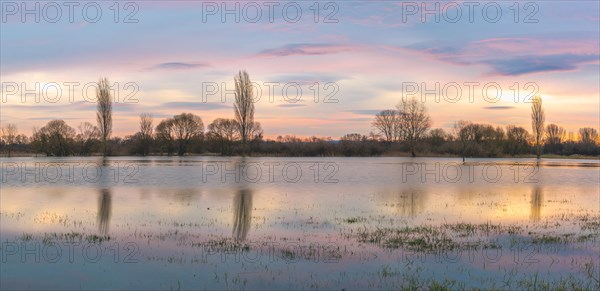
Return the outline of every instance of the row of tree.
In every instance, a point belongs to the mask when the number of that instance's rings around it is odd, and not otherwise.
[[[240,155],[244,153],[242,143],[235,125],[235,120],[219,118],[212,122],[204,133],[189,127],[180,129],[180,122],[174,123],[175,119],[197,119],[186,117],[194,114],[183,113],[178,116],[161,121],[157,127],[147,127],[135,134],[123,138],[113,137],[108,140],[108,155],[170,155],[190,153],[200,154],[211,153],[226,155]],[[417,152],[423,154],[448,155],[468,157],[487,157],[518,156],[538,153],[532,136],[525,128],[512,125],[501,127],[464,121],[459,121],[451,131],[440,129],[430,129],[417,143]],[[354,156],[399,155],[411,152],[411,146],[404,141],[389,142],[378,134],[363,135],[358,133],[347,134],[336,140],[329,137],[323,138],[318,137],[300,138],[293,136],[281,136],[273,140],[265,140],[262,136],[262,131],[258,130],[248,140],[246,154],[281,156]],[[29,137],[21,134],[8,134],[6,128],[4,141],[11,142],[10,148],[5,142],[1,143],[3,151],[8,154],[9,149],[21,153],[39,153],[51,156],[78,155],[83,156],[102,153],[103,145],[97,127],[85,122],[74,129],[61,120],[53,120]],[[568,155],[576,154],[587,155],[600,155],[600,148],[597,143],[598,133],[594,128],[580,128],[578,139],[569,138],[564,129],[554,124],[550,124],[545,127],[545,138],[540,151],[545,154]],[[148,123],[148,117],[140,119],[140,127]]]
[[[387,143],[404,143],[406,149],[414,156],[416,144],[422,146],[422,151],[444,154],[453,154],[463,156],[463,161],[466,156],[479,156],[492,157],[504,155],[517,156],[515,155],[529,154],[533,150],[539,160],[542,153],[565,155],[577,154],[594,155],[600,154],[600,150],[598,146],[598,132],[595,128],[587,127],[579,129],[579,142],[574,142],[572,138],[568,140],[565,129],[555,124],[545,125],[545,115],[541,97],[537,96],[532,99],[531,114],[532,131],[531,135],[525,128],[509,124],[506,129],[485,124],[480,124],[462,120],[455,123],[452,133],[447,133],[442,129],[436,129],[430,130],[431,122],[425,105],[415,99],[403,100],[397,105],[396,109],[384,110],[376,114],[372,124],[376,131],[370,135],[370,139],[383,141]]]
[[[89,155],[100,153],[104,155],[184,155],[188,153],[217,153],[222,155],[251,154],[297,156],[365,156],[409,153],[414,157],[418,151],[425,154],[454,155],[465,157],[484,157],[513,156],[536,153],[538,159],[542,153],[564,155],[578,154],[589,155],[599,155],[598,132],[595,128],[588,127],[579,129],[579,139],[576,143],[572,138],[567,138],[565,129],[555,124],[545,125],[545,115],[540,97],[534,97],[531,108],[532,134],[522,127],[511,125],[504,128],[458,120],[450,133],[440,129],[431,129],[431,118],[424,104],[416,99],[402,99],[395,109],[384,110],[376,114],[372,124],[375,131],[366,136],[358,133],[346,134],[338,140],[314,137],[303,139],[292,136],[279,137],[275,140],[263,140],[263,131],[259,122],[254,121],[254,96],[249,75],[243,70],[234,77],[235,87],[234,118],[217,118],[205,128],[201,117],[192,113],[184,113],[162,120],[155,126],[152,114],[141,113],[138,132],[124,138],[112,137],[112,98],[108,80],[104,77],[97,83],[97,100],[96,125],[86,122],[81,123],[76,130],[61,120],[51,120],[44,127],[34,129],[31,137],[19,134],[15,124],[8,124],[2,128],[0,147],[9,156],[15,151],[22,153],[41,153],[48,156]]]
[[[234,77],[235,87],[234,119],[217,118],[208,127],[208,133],[204,133],[204,124],[200,116],[190,113],[182,113],[161,121],[154,129],[152,115],[144,113],[140,115],[140,131],[123,139],[116,137],[111,139],[112,127],[112,97],[109,83],[106,78],[102,78],[97,82],[96,95],[97,99],[96,126],[88,122],[81,123],[78,128],[78,132],[61,120],[52,120],[41,128],[34,128],[31,138],[18,134],[16,125],[10,124],[2,128],[2,136],[0,140],[0,146],[10,157],[14,149],[23,152],[43,153],[49,156],[88,155],[100,151],[104,156],[112,154],[134,154],[147,155],[156,151],[169,155],[176,153],[181,156],[186,154],[191,147],[196,152],[201,151],[201,144],[205,138],[218,146],[221,154],[233,154],[233,145],[240,139],[242,154],[246,154],[248,144],[261,140],[263,134],[260,123],[254,121],[254,100],[252,84],[247,71],[241,71]],[[123,146],[128,149],[123,151]]]

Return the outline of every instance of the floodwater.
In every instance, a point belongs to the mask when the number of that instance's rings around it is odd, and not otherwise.
[[[157,290],[216,289],[357,289],[488,288],[507,289],[570,288],[600,289],[600,161],[592,160],[477,159],[429,158],[258,158],[188,157],[123,157],[102,159],[94,158],[3,158],[1,167],[0,224],[2,266],[0,274],[1,289],[130,289]]]

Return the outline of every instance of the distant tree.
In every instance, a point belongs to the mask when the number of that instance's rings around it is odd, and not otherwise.
[[[499,126],[495,128],[492,126],[487,126],[486,129],[489,137],[488,138],[487,143],[484,144],[486,151],[487,157],[493,157],[497,156],[502,155],[505,138],[505,133],[503,128]]]
[[[391,142],[396,141],[399,125],[400,113],[396,110],[383,110],[375,115],[375,119],[373,121],[371,125],[376,129],[377,129],[379,134],[383,136],[387,142]]]
[[[435,147],[440,147],[446,140],[448,135],[446,133],[443,129],[439,128],[430,131],[428,135],[428,139],[431,145]]]
[[[174,130],[173,119],[169,118],[170,119],[162,120],[157,126],[155,131],[157,141],[161,148],[161,151],[167,153],[169,156],[173,154],[174,150],[174,146],[173,146],[175,138],[174,135]]]
[[[376,141],[380,140],[381,136],[382,135],[378,133],[374,133],[373,131],[370,131],[368,135],[368,140],[372,141]]]
[[[112,130],[112,100],[110,90],[110,86],[107,78],[101,78],[97,84],[96,96],[97,98],[97,121],[101,139],[102,143],[102,148],[103,156],[108,156],[108,141],[110,137]]]
[[[461,151],[462,161],[465,162],[465,157],[467,154],[467,152],[475,138],[474,127],[472,123],[464,120],[459,120],[461,121],[456,122],[454,126],[454,131],[456,136],[456,140],[460,142],[461,147]]]
[[[358,133],[348,133],[350,134],[345,134],[345,135],[341,137],[341,141],[350,142],[359,142],[367,140],[367,137],[364,136]]]
[[[220,145],[220,149],[222,155],[231,153],[231,147],[233,142],[238,139],[239,135],[238,127],[237,121],[233,119],[217,118],[208,126],[208,135],[216,139]]]
[[[249,141],[253,142],[257,142],[262,140],[263,136],[263,132],[264,133],[261,125],[260,122],[253,122],[249,127]]]
[[[597,144],[599,140],[598,139],[598,132],[595,128],[589,127],[579,128],[579,142],[574,145],[573,153],[588,155],[596,155],[600,154],[600,148]]]
[[[11,157],[11,152],[13,148],[13,147],[17,140],[18,132],[17,128],[15,124],[10,123],[3,127],[2,130],[2,141],[4,142],[6,149],[8,157]]]
[[[45,153],[49,156],[66,156],[70,154],[72,150],[71,146],[74,142],[75,130],[69,126],[62,120],[51,120],[47,125],[36,131],[34,131],[34,136],[33,138],[39,150]]]
[[[562,143],[565,136],[565,129],[555,124],[549,124],[546,128],[546,140],[545,140],[547,144],[558,144]]]
[[[536,148],[536,153],[537,159],[540,159],[541,151],[541,146],[544,133],[544,129],[545,115],[544,111],[542,107],[542,98],[539,96],[535,96],[532,101],[531,112],[532,125],[534,141]]]
[[[527,148],[528,144],[529,134],[525,128],[519,127],[512,125],[508,125],[506,132],[506,150],[510,155],[514,157],[515,155],[523,153]]]
[[[96,142],[100,135],[99,130],[97,127],[88,122],[82,122],[78,127],[79,132],[76,136],[75,139],[78,145],[79,149],[79,155],[88,155],[91,153],[94,142]]]
[[[139,141],[140,151],[141,155],[145,156],[149,154],[150,148],[152,142],[153,130],[153,116],[143,112],[140,116],[140,130],[138,135]]]
[[[561,152],[562,144],[564,140],[565,136],[565,129],[555,124],[550,124],[546,126],[545,135],[545,148],[548,152],[559,153]]]
[[[579,128],[580,143],[585,144],[591,144],[591,145],[595,144],[598,139],[598,131],[594,128],[589,127]]]
[[[413,97],[413,99],[407,100],[403,98],[397,107],[401,116],[400,122],[406,142],[408,143],[409,149],[413,157],[416,157],[415,151],[417,143],[422,139],[431,125],[431,121],[424,104]]]
[[[204,131],[204,127],[202,119],[198,116],[191,113],[183,113],[173,117],[172,121],[173,131],[178,147],[178,155],[182,156],[187,152],[187,147],[192,139],[196,138],[201,137]]]
[[[368,140],[368,137],[358,133],[350,133],[341,137],[340,141],[338,145],[339,147],[338,151],[341,151],[342,154],[346,156],[368,156],[380,154],[382,152],[380,148],[372,145],[373,143]],[[374,143],[375,145],[378,143]]]
[[[243,150],[245,151],[254,123],[254,112],[255,108],[254,104],[253,87],[248,74],[246,71],[239,71],[238,75],[234,77],[235,85],[235,97],[234,110],[235,116],[239,129],[239,133],[242,143]]]

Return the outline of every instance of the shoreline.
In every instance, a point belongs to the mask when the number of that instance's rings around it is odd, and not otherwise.
[[[291,158],[312,157],[359,158],[371,158],[378,157],[382,158],[391,157],[404,157],[408,158],[413,157],[408,153],[394,153],[390,154],[365,156],[350,156],[336,155],[326,156],[304,155],[276,155],[262,154],[258,155],[254,154],[248,155],[245,157],[274,157],[283,158],[287,157]],[[542,155],[540,159],[562,159],[585,160],[600,160],[600,156],[572,155],[568,156],[564,156],[552,154]],[[536,155],[506,156],[486,157],[478,156],[465,157],[465,159],[535,159]],[[204,153],[202,154],[187,154],[181,157],[243,157],[239,155],[221,155],[217,153]],[[42,158],[51,157],[53,156],[48,156],[32,154],[13,154],[9,157],[4,154],[0,154],[0,158]],[[414,158],[457,158],[461,160],[462,156],[450,155],[428,154],[421,155],[418,155]],[[152,154],[147,156],[133,155],[111,155],[106,157],[135,157],[139,158],[146,157],[180,157],[175,155],[164,155]],[[81,156],[73,155],[60,157],[102,157],[102,155],[97,154],[93,155]]]

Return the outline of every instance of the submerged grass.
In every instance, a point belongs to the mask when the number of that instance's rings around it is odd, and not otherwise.
[[[48,245],[54,243],[63,242],[72,243],[77,242],[98,243],[98,244],[107,241],[109,241],[113,238],[107,235],[103,235],[91,234],[87,235],[83,233],[76,232],[60,233],[55,232],[51,233],[35,234],[28,233],[24,233],[16,239],[24,242],[37,241],[41,241],[44,245]]]
[[[375,227],[371,229],[366,225],[346,234],[347,238],[354,237],[360,242],[373,244],[388,249],[402,249],[425,252],[440,250],[462,249],[476,247],[487,249],[503,248],[501,244],[497,241],[503,237],[508,236],[512,242],[524,241],[534,244],[555,244],[578,243],[589,241],[594,241],[600,236],[598,232],[576,235],[576,233],[556,234],[551,230],[547,233],[538,233],[534,231],[527,231],[519,225],[504,225],[487,222],[479,224],[464,223],[444,224],[438,226],[430,225],[394,227]],[[581,226],[584,233],[584,227],[588,230],[596,225],[592,223]]]

